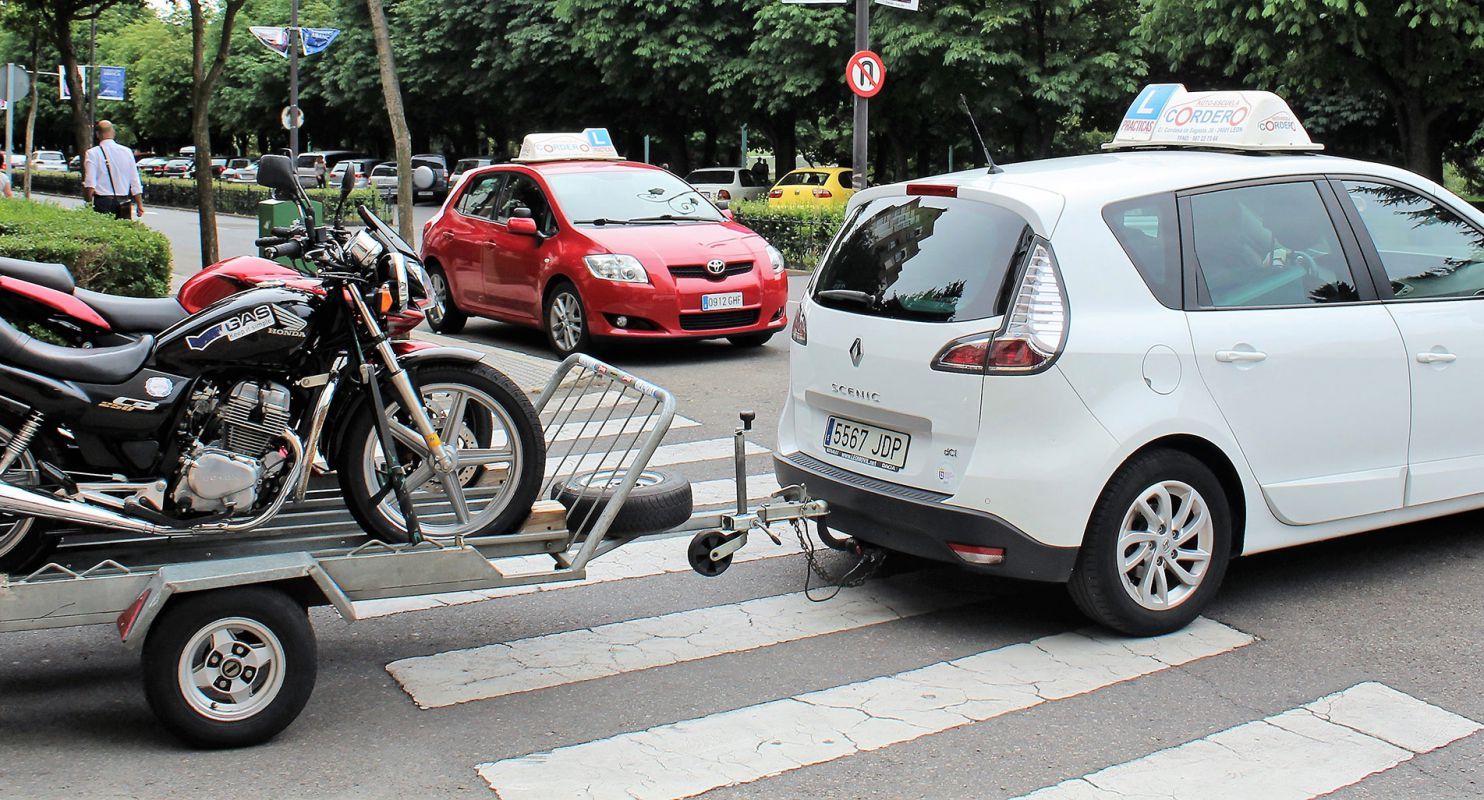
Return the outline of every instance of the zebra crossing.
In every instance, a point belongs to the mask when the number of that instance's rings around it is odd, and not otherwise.
[[[1124,639],[1096,629],[1068,630],[827,688],[712,709],[708,713],[526,753],[497,753],[466,766],[500,799],[677,800],[735,786],[767,796],[767,781],[971,726],[989,726],[1049,705],[1219,659],[1237,659],[1261,643],[1252,633],[1203,617],[1180,632],[1147,639]],[[769,594],[584,628],[568,628],[407,657],[386,664],[386,671],[424,724],[436,724],[438,715],[502,700],[507,708],[541,692],[602,693],[607,681],[622,678],[657,682],[655,691],[674,691],[663,676],[668,669],[759,654],[787,661],[790,648],[843,636],[898,631],[993,601],[1005,588],[946,580],[941,570],[931,570],[872,581],[820,604],[798,592]],[[1481,724],[1377,682],[1361,682],[1299,706],[1080,775],[1072,774],[1025,796],[1026,800],[1090,800],[1094,798],[1315,798],[1335,791],[1477,734]],[[356,604],[358,616],[380,616],[542,592],[581,592],[594,585],[653,581],[689,571],[683,537],[641,539],[592,563],[587,581]],[[731,438],[662,445],[652,464],[679,468],[732,458]],[[781,548],[762,541],[737,553],[739,563],[801,558],[802,545],[787,535]],[[732,480],[695,482],[697,508],[734,503]],[[748,494],[759,500],[778,488],[770,474],[750,477]],[[527,566],[536,567],[547,557],[534,555]]]

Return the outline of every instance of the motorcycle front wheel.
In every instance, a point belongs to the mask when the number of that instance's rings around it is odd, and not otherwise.
[[[507,376],[485,365],[436,365],[415,371],[413,378],[429,417],[456,462],[451,472],[438,471],[428,448],[389,387],[383,389],[387,417],[396,446],[396,460],[406,471],[405,482],[422,535],[435,539],[497,535],[516,531],[528,516],[544,476],[545,445],[538,416],[524,393]],[[373,403],[363,403],[348,423],[336,463],[340,485],[352,514],[365,531],[387,542],[408,541],[407,525],[397,494],[388,490],[387,463],[375,423]]]

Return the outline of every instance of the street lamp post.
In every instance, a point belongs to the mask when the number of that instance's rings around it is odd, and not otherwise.
[[[298,91],[298,61],[300,33],[298,29],[299,0],[291,0],[290,23],[288,35],[290,70],[289,103],[291,116],[297,112],[299,102]],[[289,147],[293,162],[296,166],[299,153],[299,127],[296,120],[291,120],[295,123],[289,129]]]

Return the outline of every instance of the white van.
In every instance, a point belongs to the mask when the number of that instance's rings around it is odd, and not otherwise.
[[[1167,127],[1125,124],[1114,152],[1017,164],[871,188],[852,197],[842,231],[822,260],[795,319],[790,393],[781,424],[776,469],[781,483],[801,483],[831,505],[830,527],[866,542],[996,575],[1069,583],[1079,608],[1108,627],[1142,636],[1180,628],[1211,600],[1232,557],[1484,507],[1484,418],[1458,405],[1484,393],[1484,215],[1430,180],[1394,167],[1318,155],[1281,100],[1262,92],[1188,93],[1179,88],[1131,107]],[[1190,133],[1215,111],[1216,125],[1251,120],[1240,132]]]

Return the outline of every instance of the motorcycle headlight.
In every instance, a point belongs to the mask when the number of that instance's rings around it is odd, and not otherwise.
[[[390,308],[382,308],[383,312],[396,313],[408,308],[410,303],[409,270],[408,266],[409,261],[403,253],[393,252],[388,254],[387,263],[387,279],[385,289],[391,293]]]
[[[619,282],[638,283],[649,283],[649,276],[641,262],[631,255],[611,254],[585,256],[584,260],[591,273],[597,278]]]
[[[418,260],[407,258],[406,262],[409,281],[409,290],[412,301],[426,316],[432,324],[436,325],[440,323],[444,314],[443,304],[434,294],[431,288],[432,284],[424,265]]]
[[[766,251],[774,274],[776,275],[782,273],[786,267],[786,262],[784,257],[780,251],[771,245],[767,245]]]

